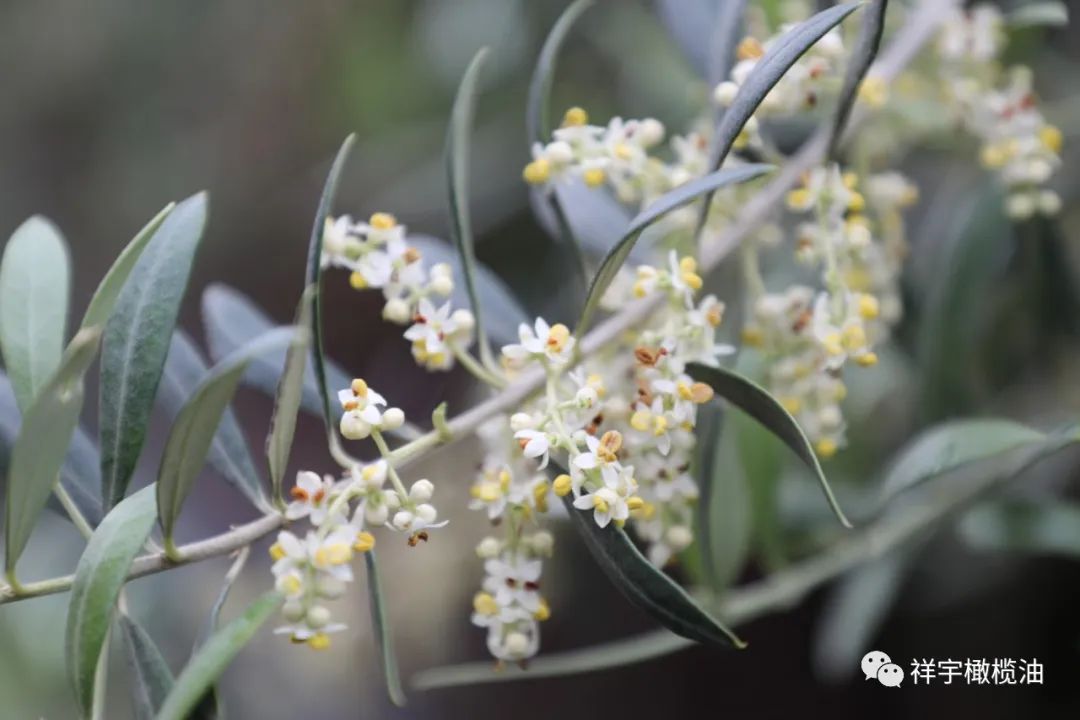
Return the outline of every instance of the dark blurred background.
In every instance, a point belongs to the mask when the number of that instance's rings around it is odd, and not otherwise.
[[[416,231],[446,235],[442,148],[448,110],[461,73],[477,48],[491,45],[473,143],[473,204],[481,258],[504,277],[534,312],[559,290],[561,267],[530,214],[519,170],[528,157],[524,125],[525,90],[541,41],[565,3],[560,0],[313,0],[302,3],[86,0],[5,0],[0,7],[0,230],[4,237],[34,212],[53,218],[66,235],[74,258],[74,305],[81,308],[120,248],[165,203],[207,188],[211,197],[211,219],[182,312],[181,325],[201,341],[200,296],[209,283],[224,282],[244,292],[280,323],[290,319],[299,294],[311,218],[331,157],[349,131],[360,136],[339,196],[339,210],[363,216],[385,209]],[[841,717],[1077,717],[1080,712],[1080,574],[1074,561],[972,553],[948,532],[932,541],[932,557],[905,577],[874,646],[897,658],[1036,657],[1046,665],[1045,687],[871,687],[857,675],[830,683],[815,669],[813,648],[826,591],[790,612],[759,620],[742,630],[751,647],[741,654],[696,649],[628,668],[572,678],[413,694],[406,710],[392,710],[385,698],[361,581],[336,608],[351,625],[328,653],[310,653],[264,631],[240,656],[222,683],[225,705],[234,718],[592,718],[598,715],[780,717],[797,713]],[[991,326],[1038,325],[1031,335],[1005,335],[1007,362],[986,361],[992,344],[974,344],[961,356],[960,381],[920,382],[916,332],[901,331],[889,387],[864,404],[859,437],[871,450],[836,469],[856,486],[923,421],[959,414],[998,411],[1020,417],[1061,419],[1080,406],[1072,300],[1054,295],[1034,309],[1026,302],[1054,283],[1068,287],[1078,248],[1077,174],[1071,167],[1080,121],[1076,32],[1071,27],[1020,37],[1015,54],[1034,64],[1047,115],[1066,132],[1066,166],[1056,183],[1066,202],[1061,223],[1038,232],[1042,248],[1052,233],[1059,246],[1037,272],[1020,254],[1008,253],[972,313]],[[430,473],[451,524],[418,549],[392,536],[379,539],[403,675],[434,665],[485,657],[482,632],[467,624],[471,597],[482,575],[471,549],[485,531],[480,517],[464,509],[473,461],[467,445],[458,445],[415,470]],[[656,116],[675,132],[684,131],[708,95],[646,1],[603,2],[575,29],[560,62],[554,105],[585,104],[595,118]],[[397,330],[378,321],[379,300],[351,292],[342,276],[327,281],[328,349],[335,359],[421,419],[444,397],[459,411],[471,398],[462,377],[416,372]],[[65,594],[0,608],[0,718],[74,717],[62,661]],[[571,649],[650,628],[650,622],[614,592],[572,533],[563,527],[544,581],[555,615],[544,627],[544,651]],[[188,655],[229,564],[224,558],[131,583],[130,602],[177,671]],[[923,201],[910,218],[916,258],[944,245],[955,208],[981,187],[978,170],[941,171],[975,157],[974,151],[941,157],[945,144],[911,158],[906,169],[922,183]],[[182,536],[193,540],[254,516],[242,499],[208,470],[186,515]],[[69,525],[49,514],[21,566],[50,575],[71,571],[81,543]],[[271,409],[266,397],[243,390],[236,405],[255,452],[260,450]],[[224,612],[227,617],[271,583],[262,543]],[[319,427],[308,417],[293,457],[296,467],[329,470]],[[934,260],[916,260],[908,292],[915,324],[927,286],[943,282]],[[108,717],[128,717],[126,666],[115,652]],[[1064,485],[1076,476],[1077,457],[1058,459],[1034,481]],[[905,392],[914,384],[932,389],[934,418],[918,418]],[[143,455],[143,482],[153,475],[166,425],[162,420]],[[1010,287],[1019,301],[994,303]],[[85,422],[96,425],[91,397]]]

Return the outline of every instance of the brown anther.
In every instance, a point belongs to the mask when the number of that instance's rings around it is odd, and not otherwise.
[[[661,356],[663,351],[659,349],[650,348],[641,346],[635,349],[634,354],[636,361],[643,366],[650,367],[654,366]]]
[[[525,589],[531,591],[537,591],[539,588],[539,584],[535,582],[530,581],[524,583]]]
[[[519,438],[518,441],[519,448],[523,451],[528,443],[528,439],[524,438]]]
[[[420,250],[414,247],[407,247],[403,256],[406,264],[411,264],[420,260],[422,256]]]
[[[412,320],[414,324],[426,324],[427,320],[425,316],[419,313],[415,313]]]
[[[813,315],[810,310],[803,310],[798,316],[792,326],[792,332],[796,333],[800,333],[808,326],[812,319]]]
[[[302,502],[306,502],[309,498],[307,491],[300,487],[295,486],[290,489],[290,495],[295,499]]]
[[[597,454],[604,462],[615,462],[617,454],[621,448],[623,443],[622,435],[617,431],[607,431],[601,438],[599,446],[597,449]]]
[[[513,578],[505,578],[505,584],[510,588],[516,588],[518,582]]]
[[[427,542],[429,538],[427,531],[418,531],[410,536],[407,542],[410,547],[416,547],[419,541]]]
[[[325,491],[321,488],[315,492],[313,498],[313,503],[319,503],[324,499],[325,495]]]

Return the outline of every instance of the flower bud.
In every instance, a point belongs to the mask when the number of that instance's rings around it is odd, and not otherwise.
[[[485,538],[477,545],[476,554],[482,559],[491,559],[497,557],[501,551],[501,543],[495,538],[490,536]]]
[[[317,605],[312,607],[307,612],[306,619],[307,625],[313,629],[319,629],[325,627],[329,622],[331,618],[330,610],[322,606]]]
[[[454,285],[453,280],[449,275],[438,275],[440,276],[433,277],[430,285],[432,290],[439,295],[445,297],[449,295],[453,290]]]
[[[1006,213],[1011,219],[1021,220],[1029,218],[1033,215],[1036,209],[1036,204],[1030,193],[1022,192],[1013,194],[1009,195],[1006,201]]]
[[[384,497],[386,505],[391,510],[396,510],[400,508],[402,503],[402,500],[395,491],[391,490],[386,493]]]
[[[580,408],[591,408],[598,400],[598,394],[594,388],[586,386],[578,390],[575,397],[575,401]]]
[[[665,535],[665,540],[674,552],[679,552],[689,547],[693,540],[693,536],[690,529],[681,525],[675,525],[668,529]]]
[[[659,121],[653,118],[647,118],[640,121],[638,137],[643,147],[648,148],[655,146],[662,141],[665,133],[664,125]]]
[[[369,524],[376,527],[384,525],[388,519],[389,511],[387,505],[383,504],[374,505],[368,504],[365,509],[364,514],[365,521]]]
[[[391,431],[399,428],[404,424],[405,418],[404,412],[400,408],[394,407],[390,407],[383,413],[381,427],[382,429]]]
[[[1062,207],[1062,201],[1059,195],[1055,192],[1051,190],[1045,190],[1040,193],[1038,202],[1040,211],[1045,215],[1052,216],[1058,214]]]
[[[416,511],[417,518],[426,524],[430,524],[434,523],[437,517],[437,509],[431,504],[424,503],[417,506]]]
[[[553,550],[554,538],[550,532],[541,530],[535,533],[530,539],[530,543],[535,553],[542,556],[550,556]]]
[[[569,164],[573,159],[573,151],[570,145],[564,141],[555,141],[548,144],[544,149],[544,154],[551,164],[562,165]]]
[[[387,301],[382,311],[382,315],[385,320],[398,324],[407,324],[411,317],[409,304],[405,301],[399,298],[394,298]]]
[[[510,423],[511,429],[515,432],[527,429],[532,429],[534,426],[534,421],[531,415],[527,413],[520,412],[512,415],[510,419]]]
[[[715,102],[720,106],[725,107],[729,106],[734,99],[739,89],[738,85],[730,81],[726,81],[721,83],[715,88],[713,96]]]
[[[428,479],[420,479],[414,483],[410,489],[409,494],[411,500],[418,503],[425,503],[430,500],[433,494],[434,488],[433,484]]]
[[[336,599],[344,595],[346,588],[345,583],[340,579],[330,576],[322,576],[318,581],[316,588],[316,592],[319,597],[326,599]]]
[[[414,513],[404,510],[398,512],[394,515],[392,523],[395,528],[399,530],[407,530],[412,526],[414,519]]]
[[[293,623],[298,622],[305,616],[305,610],[301,602],[297,600],[290,600],[285,603],[282,609],[282,615],[287,621]]]
[[[513,657],[522,657],[528,652],[529,642],[527,636],[519,632],[512,632],[507,635],[505,648],[507,653]]]
[[[371,434],[371,426],[367,423],[352,413],[347,413],[342,416],[340,423],[340,430],[342,435],[347,439],[354,440],[358,440],[366,438]]]
[[[430,268],[430,277],[434,279],[438,277],[452,277],[452,269],[450,265],[446,263],[437,263]]]
[[[475,326],[475,316],[469,310],[463,309],[458,309],[451,314],[450,319],[458,328],[463,333],[471,333]]]

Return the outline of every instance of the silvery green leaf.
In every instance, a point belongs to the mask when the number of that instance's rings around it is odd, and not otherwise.
[[[530,660],[526,670],[509,665],[497,671],[491,662],[475,662],[430,669],[416,674],[410,684],[419,691],[449,687],[579,675],[586,673],[622,667],[670,654],[694,645],[691,641],[663,629],[628,638],[575,650],[553,653],[544,653]]]
[[[722,187],[748,181],[758,177],[773,169],[769,165],[748,164],[736,168],[721,170],[683,184],[652,202],[632,220],[621,238],[604,259],[592,281],[583,311],[575,331],[578,337],[583,336],[601,299],[632,250],[642,231],[668,213]]]
[[[598,526],[590,512],[584,512],[573,507],[573,496],[568,496],[563,499],[575,527],[583,538],[593,557],[616,587],[634,604],[670,631],[695,642],[733,646],[740,649],[746,645],[730,630],[698,604],[687,592],[645,558],[622,529],[613,525],[603,528]]]
[[[119,617],[119,625],[123,633],[126,655],[132,679],[133,709],[136,720],[153,720],[172,687],[174,680],[172,672],[157,646],[144,628],[128,615],[122,613]]]
[[[144,248],[168,215],[175,207],[175,203],[169,203],[137,233],[116,259],[100,283],[89,303],[83,318],[82,328],[105,324],[110,316],[121,291]]]
[[[224,478],[256,506],[265,509],[268,505],[259,474],[256,469],[241,427],[231,407],[226,407],[208,452],[208,459]],[[172,420],[176,420],[178,414],[206,375],[208,367],[196,345],[182,330],[178,329],[173,332],[158,397]]]
[[[219,361],[257,337],[278,326],[247,297],[234,289],[218,283],[207,287],[202,299],[204,323],[211,359]],[[275,349],[251,360],[243,379],[244,383],[269,395],[275,394],[283,372],[286,353],[285,349]],[[319,397],[318,385],[310,363],[306,363],[300,407],[307,412],[321,417],[323,404]],[[328,385],[331,390],[347,387],[350,380],[342,368],[328,358],[325,363]],[[331,400],[336,403],[336,394]]]
[[[311,323],[312,364],[317,392],[328,437],[337,442],[335,431],[336,423],[331,409],[332,405],[326,360],[324,351],[322,329],[321,269],[323,240],[326,221],[330,214],[344,167],[356,137],[350,134],[342,144],[329,171],[315,215],[308,253],[305,286],[313,287]]]
[[[368,577],[369,601],[372,618],[372,623],[382,660],[384,676],[389,697],[396,706],[403,707],[406,703],[406,698],[400,682],[398,667],[392,634],[392,626],[389,620],[385,599],[382,592],[374,549],[364,553]]]
[[[12,449],[9,462],[6,499],[6,571],[13,573],[17,561],[25,547],[38,516],[45,505],[56,483],[77,424],[83,401],[83,377],[97,353],[101,335],[101,328],[89,328],[78,332],[70,343],[53,375],[40,390],[27,410]]]
[[[1055,0],[1044,1],[1027,3],[1011,11],[1006,17],[1007,24],[1012,27],[1038,26],[1061,27],[1067,26],[1069,22],[1069,12],[1065,3]]]
[[[158,473],[157,492],[158,509],[167,545],[171,543],[177,518],[202,468],[223,414],[236,390],[248,362],[269,349],[286,347],[295,337],[297,328],[285,327],[270,331],[236,351],[211,368],[192,391],[190,397],[177,414],[163,452]]]
[[[451,114],[446,144],[446,158],[451,237],[461,259],[461,266],[465,281],[465,285],[476,322],[476,335],[480,356],[486,366],[491,367],[494,363],[487,337],[484,316],[487,308],[480,305],[475,274],[476,259],[469,201],[469,168],[470,142],[477,90],[478,75],[489,50],[484,47],[475,56],[466,70],[459,87]]]
[[[811,444],[795,420],[772,395],[752,381],[730,370],[693,363],[687,366],[687,371],[694,379],[707,384],[721,397],[747,413],[785,443],[815,475],[835,516],[846,528],[851,526],[839,505],[826,478]]]
[[[733,432],[722,432],[728,418],[715,407],[700,409],[696,434],[698,438],[696,472],[701,494],[699,501],[697,541],[701,549],[705,575],[714,593],[720,595],[736,580],[746,561],[750,548],[752,525],[749,485],[751,480],[744,475],[736,459],[738,448]],[[703,428],[701,420],[707,420]]]
[[[94,705],[94,680],[102,650],[118,597],[132,562],[148,536],[155,518],[154,487],[149,485],[123,501],[110,511],[92,535],[77,566],[70,599],[65,637],[68,673],[82,716],[89,716]]]
[[[93,526],[100,522],[102,515],[100,496],[100,461],[97,446],[80,426],[76,426],[60,474],[60,482],[84,518]],[[12,386],[6,375],[0,372],[0,455],[3,459],[0,466],[6,485],[7,467],[11,450],[18,435],[21,419]],[[48,507],[62,517],[69,519],[68,515],[54,498],[49,498]]]
[[[1080,506],[1060,500],[1049,500],[1043,503],[1010,501],[988,502],[970,511],[962,520],[959,526],[962,538],[974,548],[985,551],[1018,552],[1040,555],[1057,555],[1075,558],[1080,557]]]
[[[660,18],[699,76],[713,86],[726,78],[734,58],[734,52],[746,7],[746,0],[657,0],[657,8]]]
[[[556,183],[553,190],[574,236],[588,255],[598,257],[606,255],[622,236],[632,217],[628,209],[616,200],[605,188],[588,188],[581,179],[572,178]],[[537,189],[529,193],[534,216],[549,235],[556,239],[560,237],[559,221],[545,195]],[[642,263],[648,261],[648,252],[642,243],[637,243],[628,258],[633,262]]]
[[[259,629],[277,610],[283,602],[283,596],[270,591],[254,601],[241,616],[216,632],[198,651],[178,676],[158,715],[157,720],[185,720],[190,714],[239,652],[254,636]]]
[[[103,336],[100,390],[100,435],[102,447],[103,502],[108,509],[124,497],[145,441],[151,413],[181,303],[188,281],[195,253],[202,237],[207,215],[207,196],[201,193],[180,203],[168,216],[150,239],[137,260],[117,299]]]
[[[484,308],[489,337],[498,344],[506,344],[518,341],[518,327],[521,322],[529,322],[530,317],[512,292],[496,273],[479,261],[474,265],[474,277],[479,304]],[[454,289],[450,298],[454,307],[473,308],[465,287],[462,265],[459,255],[448,242],[431,236],[417,234],[408,236],[408,243],[420,250],[427,266],[444,262],[452,267],[454,276]]]
[[[35,395],[56,371],[63,351],[70,287],[70,261],[67,245],[55,225],[41,216],[34,216],[23,223],[13,234],[5,247],[0,265],[0,343],[6,371],[14,388],[20,410],[26,412]]]
[[[883,31],[888,0],[871,0],[863,11],[861,25],[856,45],[851,54],[834,117],[827,147],[827,157],[833,158],[850,114],[857,98],[859,89],[878,52]]]
[[[1022,447],[1039,445],[1048,439],[1044,433],[1011,420],[995,418],[980,418],[949,421],[929,428],[907,443],[890,465],[881,484],[882,501],[887,502],[898,495],[933,477],[967,464],[987,459]]]
[[[295,325],[300,329],[286,353],[285,364],[277,389],[270,430],[266,443],[266,450],[273,497],[278,504],[283,504],[283,483],[292,446],[304,382],[306,366],[311,346],[311,305],[314,288],[308,288],[302,295],[296,315]]]

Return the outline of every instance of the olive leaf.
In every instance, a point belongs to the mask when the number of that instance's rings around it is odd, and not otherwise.
[[[705,575],[713,592],[720,596],[737,577],[749,554],[752,532],[752,521],[750,492],[748,486],[750,482],[735,459],[739,450],[734,432],[722,432],[728,418],[722,415],[719,408],[701,408],[696,433],[698,438],[695,474],[699,484],[701,496],[698,501],[698,531],[696,541],[701,550]]]
[[[650,204],[632,220],[619,241],[605,257],[592,281],[580,319],[575,332],[579,338],[584,335],[603,295],[617,274],[644,230],[670,212],[722,187],[749,181],[771,171],[774,167],[767,165],[749,164],[734,168],[721,170],[690,181],[665,194]]]
[[[70,343],[53,375],[40,390],[27,410],[11,452],[6,495],[6,572],[13,574],[18,559],[24,549],[38,516],[45,505],[56,483],[78,422],[83,400],[83,378],[96,354],[101,336],[101,328],[90,328],[78,332]]]
[[[1056,555],[1075,558],[1080,556],[1080,506],[1054,500],[1053,504],[1015,501],[989,502],[970,511],[959,523],[960,535],[970,545],[980,551],[1019,552],[1042,555]]]
[[[687,371],[693,378],[710,386],[716,394],[747,413],[784,442],[815,475],[834,514],[845,527],[852,527],[839,505],[826,478],[810,442],[795,420],[772,395],[751,380],[731,370],[692,363],[687,366]]]
[[[396,706],[403,707],[407,702],[400,682],[398,666],[392,636],[392,627],[388,617],[386,602],[383,596],[374,549],[365,552],[365,560],[368,576],[370,610],[372,615],[372,624],[374,629],[382,660],[385,680],[389,697]]]
[[[157,646],[144,628],[127,614],[121,613],[119,617],[119,626],[122,632],[128,665],[132,679],[132,697],[133,709],[136,720],[153,720],[173,685],[174,679],[172,672]]]
[[[310,353],[311,306],[313,289],[309,287],[302,295],[296,315],[295,324],[299,329],[294,340],[286,352],[284,370],[278,384],[270,431],[265,443],[273,497],[276,503],[283,504],[282,488],[294,436],[303,390],[307,357]]]
[[[104,332],[101,364],[99,429],[102,446],[103,501],[107,509],[123,499],[145,441],[150,417],[182,299],[188,282],[195,253],[202,237],[207,215],[207,196],[202,192],[180,203],[164,220],[142,250],[120,292]]]
[[[94,705],[94,680],[105,639],[111,623],[115,605],[131,564],[150,532],[155,516],[154,487],[150,485],[135,493],[111,510],[92,535],[77,566],[71,592],[65,636],[68,673],[82,716],[89,716]]]
[[[1069,12],[1067,6],[1059,0],[1047,0],[1038,2],[1031,2],[1014,9],[1006,17],[1007,24],[1012,27],[1042,26],[1053,27],[1066,27],[1069,22]]]
[[[856,45],[851,54],[835,112],[827,146],[827,157],[833,158],[845,127],[858,95],[858,91],[878,52],[883,31],[888,0],[871,0],[862,14],[862,21]]]
[[[477,90],[478,75],[488,53],[487,48],[483,48],[476,54],[466,70],[458,89],[451,115],[446,144],[446,165],[449,196],[450,234],[461,258],[461,265],[466,287],[476,322],[476,335],[481,359],[486,367],[495,367],[486,331],[483,316],[486,309],[480,305],[475,276],[476,272],[475,243],[472,230],[468,186],[470,142]]]
[[[192,392],[190,398],[180,410],[170,431],[162,456],[158,474],[157,491],[158,509],[167,547],[171,546],[176,521],[203,465],[224,412],[236,390],[247,364],[251,358],[273,348],[285,347],[294,340],[298,329],[290,326],[269,331],[227,357],[210,369]]]
[[[254,636],[258,630],[277,610],[283,602],[283,597],[275,592],[269,592],[254,601],[242,615],[214,633],[198,651],[178,676],[158,715],[156,720],[185,720],[239,652]]]
[[[67,245],[57,227],[44,217],[34,216],[24,222],[9,239],[0,262],[0,350],[21,411],[26,413],[35,395],[56,371],[63,351],[70,286],[70,260]]]

